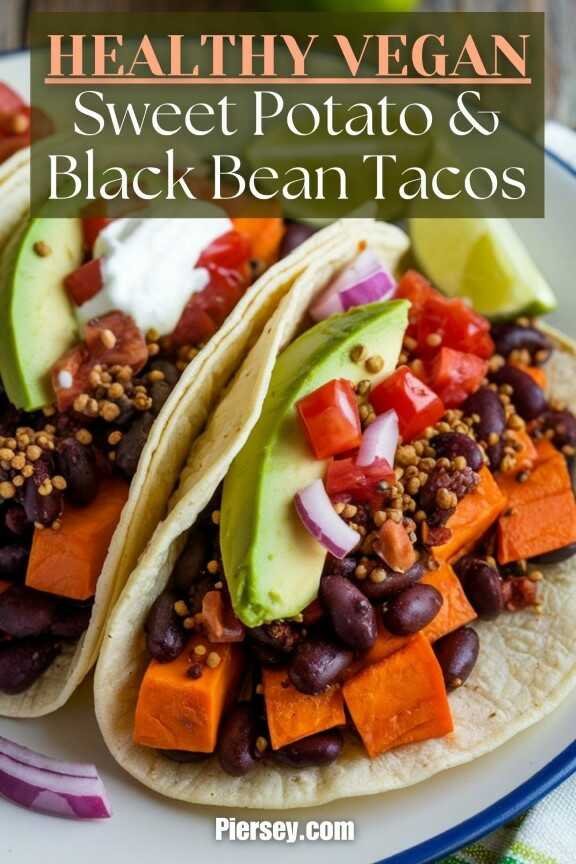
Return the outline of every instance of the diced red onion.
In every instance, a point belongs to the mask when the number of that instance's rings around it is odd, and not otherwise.
[[[39,812],[74,819],[102,819],[111,817],[111,811],[104,786],[94,765],[81,763],[67,763],[44,756],[4,738],[0,738],[0,795],[24,807]]]
[[[396,284],[393,278],[383,267],[375,253],[369,249],[365,249],[353,262],[342,270],[311,308],[310,315],[314,320],[319,321],[357,305],[361,305],[390,297],[394,292]]]
[[[342,304],[345,311],[356,306],[363,305],[391,298],[396,289],[396,283],[392,276],[385,269],[380,269],[348,288],[339,292]]]
[[[385,460],[390,466],[394,466],[394,460],[399,438],[398,416],[394,410],[389,410],[378,416],[365,430],[355,463],[361,467],[368,467],[378,460]]]
[[[315,539],[320,543],[336,558],[344,558],[360,541],[360,535],[349,526],[335,511],[333,505],[328,496],[322,480],[318,479],[307,487],[299,491],[295,497],[295,507],[304,526]]]

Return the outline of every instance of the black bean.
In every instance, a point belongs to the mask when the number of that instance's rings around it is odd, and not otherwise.
[[[15,580],[21,579],[25,575],[27,563],[29,555],[29,548],[22,545],[9,545],[0,547],[0,579]]]
[[[62,603],[58,605],[55,614],[55,619],[50,628],[50,634],[61,639],[72,640],[79,639],[87,629],[89,625],[92,613],[92,604],[83,605],[67,603]]]
[[[561,448],[565,446],[576,447],[576,417],[569,411],[548,410],[539,416],[539,422],[540,428],[544,431],[550,430],[553,432],[552,441],[556,447]]]
[[[491,334],[495,343],[496,353],[507,358],[513,351],[526,350],[531,354],[531,362],[541,366],[548,358],[552,350],[552,345],[548,337],[540,330],[531,326],[522,326],[509,322],[492,325]],[[545,352],[546,356],[535,357],[541,352]]]
[[[503,611],[504,603],[501,578],[497,570],[481,558],[473,557],[465,557],[455,564],[455,568],[467,598],[479,617],[489,620],[495,618]]]
[[[327,765],[332,763],[340,756],[343,746],[343,737],[340,730],[334,729],[312,735],[281,748],[274,752],[273,756],[278,761],[296,768],[303,768]]]
[[[287,229],[282,242],[280,254],[281,258],[286,256],[316,232],[317,229],[307,224],[296,222],[288,222]]]
[[[416,562],[413,566],[404,572],[388,571],[387,575],[383,582],[376,583],[371,581],[369,577],[365,579],[356,581],[357,586],[368,599],[374,603],[381,602],[404,590],[421,579],[424,573],[424,567],[422,563]]]
[[[262,666],[278,666],[285,665],[287,656],[270,647],[256,643],[252,643],[250,646],[250,651],[253,658]]]
[[[342,673],[351,663],[353,659],[353,652],[326,640],[311,641],[307,640],[300,643],[288,670],[290,681],[301,692],[311,695],[322,692],[331,684],[336,682],[340,677]]]
[[[502,459],[503,451],[503,445],[501,440],[496,444],[488,445],[489,437],[495,433],[500,439],[506,426],[506,419],[503,406],[497,394],[487,386],[483,386],[467,398],[462,407],[465,416],[471,416],[476,413],[479,417],[479,421],[475,426],[478,439],[486,444],[490,466],[493,470],[497,470]]]
[[[563,547],[534,557],[529,560],[533,563],[543,565],[555,564],[567,560],[576,554],[576,543],[572,543]]]
[[[165,381],[154,381],[151,385],[149,391],[152,402],[151,411],[154,416],[158,415],[168,398],[173,388]]]
[[[424,584],[415,584],[395,596],[383,609],[383,621],[388,630],[397,635],[406,635],[418,632],[426,626],[438,613],[443,603],[442,594],[432,586]]]
[[[205,565],[208,559],[207,548],[207,537],[200,527],[196,524],[189,531],[186,544],[177,561],[172,572],[171,583],[176,591],[184,595],[189,591],[192,585],[202,577]]]
[[[0,692],[12,695],[20,693],[29,688],[51,664],[60,652],[60,643],[48,635],[18,640],[8,643],[0,648]]]
[[[180,376],[180,374],[175,364],[165,359],[154,359],[149,366],[150,371],[159,371],[163,373],[165,381],[172,387],[176,384]]]
[[[21,585],[15,585],[0,594],[0,630],[15,638],[22,638],[41,635],[49,631],[55,617],[57,600],[52,596]]]
[[[159,662],[168,662],[179,656],[185,647],[186,641],[185,633],[181,619],[174,610],[174,605],[178,598],[174,592],[165,589],[156,600],[149,611],[145,626],[148,653]]]
[[[458,456],[463,456],[471,469],[476,472],[480,470],[484,463],[483,452],[476,442],[467,435],[456,432],[446,432],[435,435],[429,442],[434,449],[438,457],[445,457],[451,460]]]
[[[181,750],[159,750],[158,753],[171,761],[179,763],[194,763],[204,761],[212,754]]]
[[[74,505],[81,507],[88,506],[95,498],[98,492],[99,484],[99,478],[94,451],[92,447],[83,445],[74,438],[67,438],[59,444],[56,460],[59,472],[67,482],[66,498]]]
[[[516,367],[506,364],[492,375],[492,379],[499,385],[509,385],[513,391],[511,399],[518,414],[525,420],[534,420],[546,410],[547,404],[544,392],[528,374]]]
[[[355,559],[350,557],[346,557],[342,559],[338,559],[329,554],[328,553],[323,570],[323,575],[337,575],[349,578],[353,578],[357,563]]]
[[[479,651],[479,638],[475,630],[469,627],[463,627],[446,635],[434,643],[434,650],[441,666],[447,690],[452,690],[462,685],[467,679],[471,673],[477,660]]]
[[[347,646],[359,651],[366,651],[371,648],[377,638],[377,621],[376,614],[370,602],[364,595],[350,580],[338,575],[327,575],[322,578],[320,589],[320,598],[330,617],[332,625],[337,636]]]
[[[45,526],[50,526],[60,517],[63,511],[63,498],[61,492],[54,489],[50,495],[40,495],[38,488],[54,474],[51,460],[47,457],[43,457],[35,463],[33,476],[26,480],[23,488],[22,503],[29,523],[38,523]]]
[[[147,440],[155,418],[151,412],[147,412],[136,418],[136,419],[125,433],[116,450],[116,461],[115,463],[128,479],[132,478],[136,472],[141,455]]]
[[[204,597],[206,593],[214,588],[215,577],[205,570],[203,576],[191,585],[187,595],[186,601],[191,615],[195,615],[201,611]]]
[[[282,655],[285,658],[290,656],[294,651],[301,637],[299,628],[294,623],[287,621],[275,621],[258,627],[249,629],[247,633],[250,639],[259,645],[272,650],[278,655]]]
[[[243,776],[256,766],[258,759],[256,746],[257,730],[257,720],[252,706],[246,703],[238,703],[225,717],[219,736],[218,749],[218,756],[221,767],[228,774],[235,776]]]
[[[19,538],[23,538],[31,534],[32,527],[27,518],[24,509],[19,505],[13,505],[6,508],[4,514],[4,524],[9,534]]]

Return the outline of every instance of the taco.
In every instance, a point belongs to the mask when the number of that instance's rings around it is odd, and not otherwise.
[[[111,616],[95,677],[96,715],[107,745],[118,762],[139,781],[168,797],[195,803],[262,808],[308,807],[342,797],[380,792],[409,785],[492,750],[554,709],[576,682],[576,589],[570,557],[576,550],[576,509],[569,468],[576,444],[575,358],[569,344],[530,319],[492,325],[460,299],[446,299],[417,271],[404,271],[399,279],[376,259],[368,246],[345,243],[333,254],[314,255],[273,316],[192,451],[170,514],[159,526]]]
[[[0,374],[2,385],[0,416],[0,715],[38,717],[63,705],[96,660],[106,617],[158,522],[162,519],[191,445],[224,388],[287,290],[306,267],[311,250],[335,250],[349,233],[344,224],[333,225],[283,257],[298,240],[280,218],[232,220],[216,209],[211,219],[108,218],[92,213],[83,219],[23,218],[5,247],[0,264]]]

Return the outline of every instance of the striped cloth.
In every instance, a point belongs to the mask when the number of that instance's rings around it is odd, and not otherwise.
[[[576,774],[523,816],[479,841],[443,860],[440,864],[576,864]]]

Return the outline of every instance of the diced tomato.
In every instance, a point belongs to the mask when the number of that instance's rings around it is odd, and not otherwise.
[[[441,345],[466,353],[471,353],[483,358],[489,358],[494,352],[494,344],[489,334],[490,326],[488,320],[475,312],[459,298],[448,299],[436,294],[426,301],[419,318],[416,337],[418,343],[417,352],[424,355],[436,352],[438,345],[428,345],[428,337],[434,334],[441,336]]]
[[[5,83],[0,82],[0,112],[4,114],[14,114],[27,107],[27,105],[23,98],[14,90]]]
[[[112,220],[108,217],[87,217],[87,216],[82,218],[85,245],[88,251],[92,251],[96,240],[99,234]]]
[[[209,271],[210,281],[203,290],[193,295],[186,306],[172,336],[173,345],[178,346],[188,344],[196,345],[207,342],[230,313],[241,297],[250,283],[251,276],[249,266],[251,251],[249,240],[236,231],[229,231],[214,241],[203,251],[198,260],[197,266],[205,268]]]
[[[100,261],[99,259],[92,259],[65,277],[64,282],[65,287],[72,301],[78,306],[82,305],[99,293],[102,287],[102,279]]]
[[[85,340],[68,351],[54,366],[52,372],[52,382],[56,396],[58,409],[64,411],[72,407],[76,397],[87,390],[91,371],[96,364],[117,365],[129,365],[136,373],[144,366],[148,358],[148,351],[144,337],[132,318],[121,312],[115,311],[96,319],[92,319],[85,327]],[[111,331],[116,338],[116,344],[111,348],[106,346],[101,335],[106,330]],[[63,380],[70,376],[71,386],[65,387]]]
[[[345,379],[336,379],[326,383],[297,402],[297,409],[311,447],[317,459],[325,459],[355,449],[360,445],[362,437],[361,425],[355,393],[350,382]]]
[[[414,270],[408,270],[403,274],[398,283],[395,294],[395,298],[410,300],[411,306],[409,313],[409,319],[411,328],[416,324],[425,305],[428,299],[437,293],[428,280],[421,274]]]
[[[329,496],[334,497],[345,495],[355,501],[375,503],[382,497],[377,491],[378,484],[382,481],[393,481],[395,476],[393,469],[384,458],[367,467],[357,466],[353,458],[348,457],[341,459],[332,459],[328,466],[326,477],[326,488]]]
[[[411,440],[419,434],[428,426],[432,425],[438,421],[444,412],[444,406],[440,398],[428,387],[424,383],[414,376],[407,366],[401,366],[390,376],[384,380],[373,389],[370,395],[370,401],[376,413],[380,414],[390,409],[395,409],[399,419],[399,430],[404,442]]]
[[[246,237],[235,230],[231,230],[217,238],[202,252],[198,260],[197,266],[212,269],[238,270],[249,260],[251,252],[250,243]]]
[[[455,407],[461,404],[467,396],[474,392],[480,385],[487,372],[488,365],[486,361],[473,354],[465,353],[443,346],[435,355],[430,364],[427,383],[441,399],[445,407]]]

